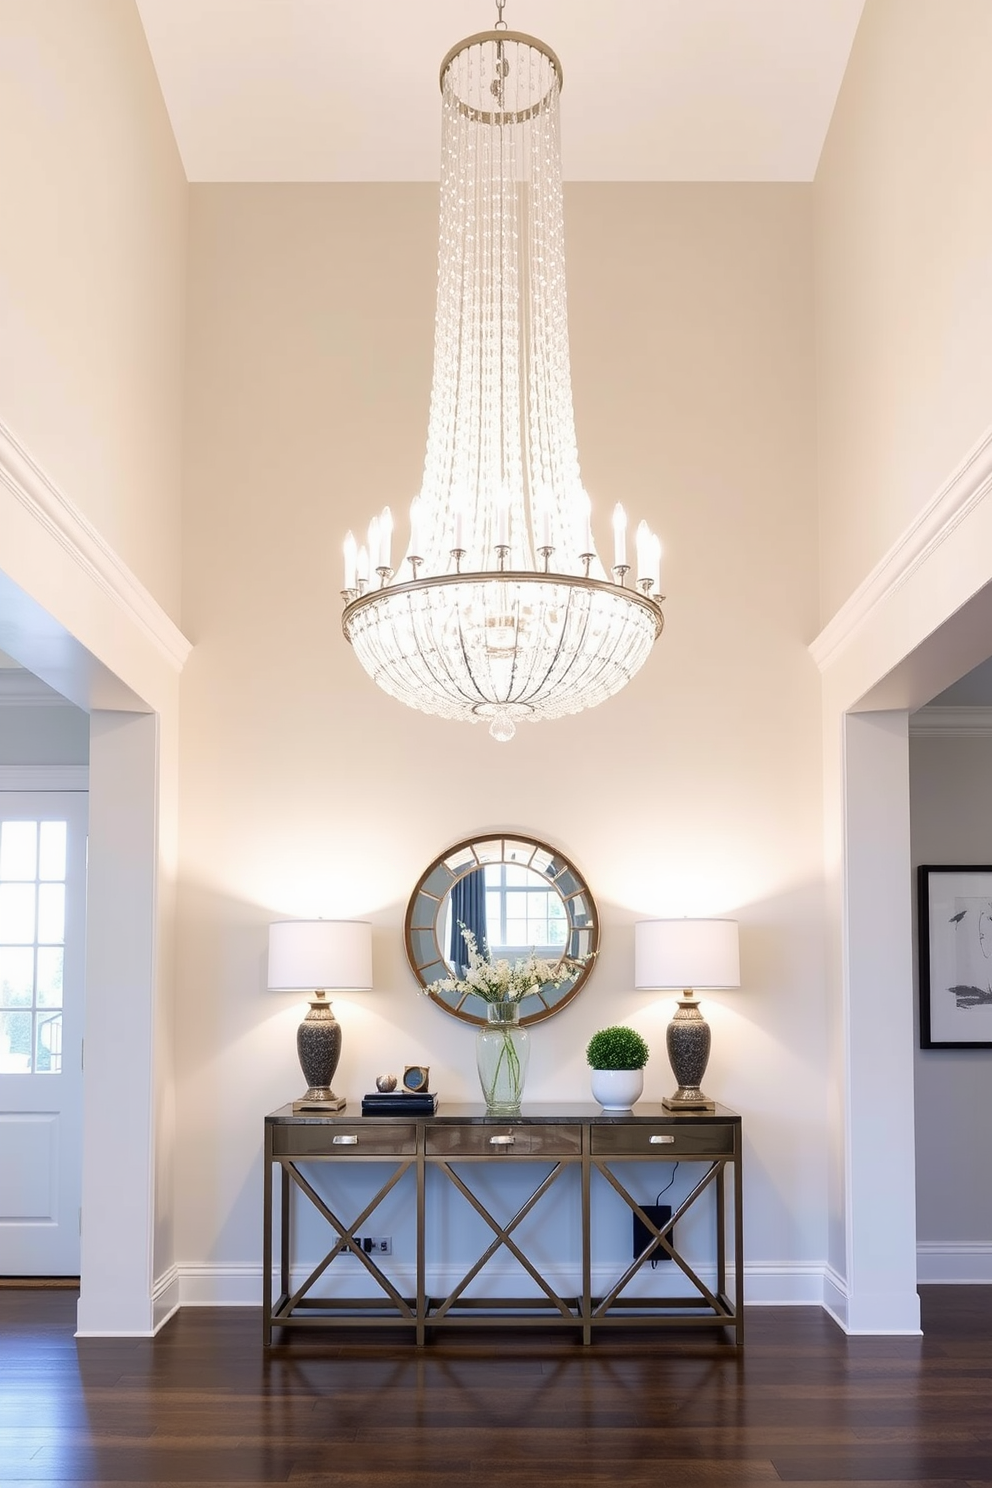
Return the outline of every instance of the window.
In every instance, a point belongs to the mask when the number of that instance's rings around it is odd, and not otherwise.
[[[62,1063],[62,1020],[65,918],[67,822],[40,820],[4,820],[0,826],[0,1074],[61,1073]]]

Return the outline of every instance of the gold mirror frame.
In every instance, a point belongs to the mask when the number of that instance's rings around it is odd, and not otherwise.
[[[409,963],[420,984],[434,1003],[449,1015],[478,1026],[487,1022],[486,1003],[474,994],[430,991],[430,984],[454,974],[440,941],[443,934],[442,913],[448,894],[459,880],[488,864],[503,863],[533,869],[560,893],[568,918],[568,933],[562,957],[585,958],[571,979],[556,988],[548,984],[521,999],[520,1024],[535,1024],[561,1011],[580,991],[592,969],[599,946],[599,919],[596,905],[582,875],[564,853],[525,834],[494,832],[463,840],[446,850],[429,865],[410,896],[405,918],[405,945]]]

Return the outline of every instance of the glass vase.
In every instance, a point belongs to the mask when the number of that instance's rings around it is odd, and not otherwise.
[[[490,1114],[511,1116],[520,1114],[521,1101],[529,1054],[529,1031],[519,1024],[519,1002],[491,1002],[487,1006],[487,1023],[479,1031],[477,1037],[477,1066],[487,1110]]]

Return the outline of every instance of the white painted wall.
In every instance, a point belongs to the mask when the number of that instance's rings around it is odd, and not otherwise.
[[[83,1126],[83,1200],[78,1334],[148,1334],[153,1326],[155,1130],[156,1046],[155,1034],[158,840],[158,725],[155,715],[99,712],[91,718],[90,789]]]
[[[992,1154],[987,1136],[992,1125],[992,1050],[920,1050],[917,1021],[915,1058],[917,1227],[921,1281],[992,1281]],[[980,734],[910,733],[913,864],[992,864],[992,730]]]

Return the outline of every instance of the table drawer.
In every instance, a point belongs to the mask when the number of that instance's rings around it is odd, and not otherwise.
[[[629,1156],[685,1158],[733,1155],[734,1150],[734,1127],[727,1124],[716,1124],[697,1127],[689,1127],[679,1123],[666,1124],[663,1120],[656,1123],[621,1125],[594,1125],[591,1132],[591,1152],[593,1156]]]
[[[545,1156],[550,1158],[578,1156],[582,1151],[581,1127],[562,1125],[517,1124],[510,1122],[504,1125],[442,1125],[428,1128],[426,1136],[426,1152],[428,1156],[447,1157],[524,1157]]]
[[[414,1155],[417,1147],[417,1126],[408,1122],[391,1123],[377,1117],[373,1126],[360,1122],[345,1124],[273,1126],[273,1156],[355,1158],[383,1155]]]

